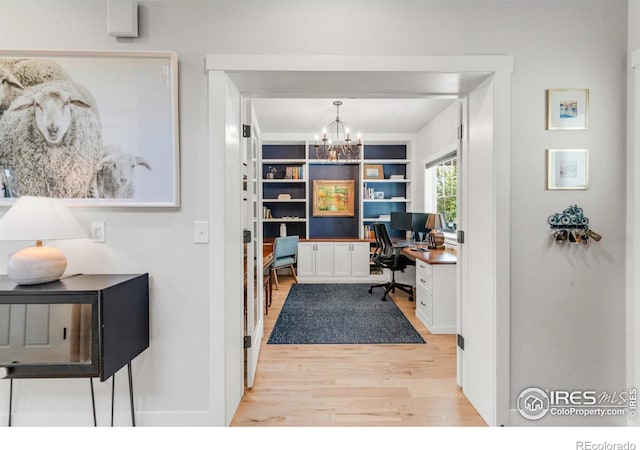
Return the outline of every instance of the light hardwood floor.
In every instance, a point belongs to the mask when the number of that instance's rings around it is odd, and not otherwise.
[[[265,318],[265,330],[255,382],[252,389],[246,389],[240,405],[232,421],[233,426],[487,426],[456,385],[455,335],[432,335],[415,316],[415,304],[408,301],[404,293],[397,291],[394,300],[416,329],[426,340],[428,344],[350,345],[267,345],[267,341],[292,282],[292,277],[279,275],[279,290],[274,289],[273,304]]]

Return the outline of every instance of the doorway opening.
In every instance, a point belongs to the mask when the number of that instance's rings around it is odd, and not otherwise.
[[[234,85],[244,98],[257,97],[297,97],[308,96],[303,87],[313,86],[316,97],[353,97],[371,98],[409,96],[402,89],[413,90],[412,96],[459,96],[474,76],[490,77],[482,93],[469,106],[469,117],[474,119],[469,131],[485,132],[467,160],[470,171],[482,170],[493,179],[490,194],[461,221],[460,227],[467,227],[471,239],[473,227],[481,233],[484,247],[476,247],[480,241],[469,239],[463,244],[465,259],[482,258],[483,280],[463,273],[459,278],[463,299],[466,292],[473,290],[476,298],[481,297],[486,301],[484,320],[480,324],[471,314],[459,320],[468,343],[465,352],[465,365],[472,378],[462,386],[471,401],[472,391],[483,391],[474,399],[482,406],[475,405],[489,425],[505,425],[509,423],[509,305],[509,176],[509,156],[510,76],[513,63],[511,57],[480,56],[436,57],[356,57],[358,70],[353,70],[354,58],[330,57],[323,58],[292,56],[248,57],[244,55],[210,55],[207,59],[212,115],[210,141],[212,158],[221,158],[230,161],[234,154],[233,145],[229,146],[229,131],[240,129],[239,117],[226,117],[229,106],[228,84]],[[218,326],[225,331],[224,348],[213,347],[210,355],[212,372],[220,372],[215,364],[225,360],[225,386],[212,386],[212,399],[227,395],[226,416],[228,423],[242,394],[241,379],[236,379],[232,361],[225,357],[237,344],[232,341],[238,323],[211,314],[211,328]],[[221,283],[227,294],[240,290],[230,285],[233,277],[225,277],[230,265],[217,264],[211,258],[211,283],[219,293]],[[227,211],[215,184],[211,189],[211,211],[223,210],[231,216],[221,225],[222,233],[227,228],[239,225],[240,219],[234,220],[232,210]],[[241,255],[241,246],[225,246],[225,253],[232,260],[234,251]],[[226,198],[229,190],[241,189],[231,181],[224,185]],[[482,376],[471,375],[475,366],[481,368]],[[238,171],[225,174],[230,178],[241,171],[238,157]],[[478,216],[480,220],[468,224],[463,221]],[[474,193],[473,179],[466,188]],[[434,92],[427,81],[440,90]]]

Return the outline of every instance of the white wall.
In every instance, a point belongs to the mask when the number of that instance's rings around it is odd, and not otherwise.
[[[431,184],[430,180],[425,180],[425,168],[426,164],[438,158],[457,150],[459,145],[458,134],[458,127],[460,123],[460,101],[454,101],[417,133],[415,153],[412,178],[415,182],[412,186],[413,190],[412,197],[414,201],[414,211],[431,211],[430,205],[426,205],[425,190],[426,183]]]
[[[622,390],[625,386],[625,219],[625,113],[627,4],[623,2],[524,2],[289,2],[140,2],[140,38],[116,39],[106,35],[106,2],[1,0],[0,5],[0,46],[5,48],[62,49],[170,50],[179,53],[180,83],[182,206],[175,210],[84,209],[79,213],[85,221],[104,220],[107,225],[107,244],[75,245],[71,257],[83,271],[149,271],[152,277],[152,347],[134,362],[140,424],[216,424],[205,411],[220,412],[221,404],[208,405],[208,270],[207,246],[193,245],[193,221],[207,217],[207,103],[204,57],[207,53],[302,54],[513,54],[515,65],[512,87],[512,305],[511,405],[524,387],[533,386]],[[83,411],[88,389],[83,380],[51,380],[41,383],[19,381],[15,399],[16,425],[45,422],[76,423],[77,417],[37,418],[25,414]],[[586,87],[592,90],[589,131],[545,132],[545,88]],[[546,148],[589,148],[592,168],[589,191],[551,192],[544,190]],[[604,239],[588,248],[559,248],[550,243],[546,217],[577,202]],[[325,17],[335,7],[333,33],[314,34],[312,18]],[[576,424],[610,423],[600,419],[579,419]],[[106,389],[101,388],[99,405],[106,407]],[[5,390],[1,390],[0,404],[6,404]],[[352,33],[355,18],[359,32]],[[124,411],[125,397],[118,403]],[[10,250],[2,245],[0,254]]]

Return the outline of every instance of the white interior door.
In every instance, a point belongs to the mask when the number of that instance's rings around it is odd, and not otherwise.
[[[462,388],[465,395],[489,425],[494,425],[496,404],[495,377],[496,356],[494,335],[495,331],[494,281],[482,268],[494,267],[494,212],[493,117],[493,83],[491,79],[469,94],[467,101],[468,127],[467,142],[462,147],[460,165],[461,193],[459,229],[464,231],[464,243],[458,245],[458,260],[460,275],[459,293],[461,306],[458,328],[464,339],[464,349],[462,353]]]
[[[209,246],[210,310],[209,318],[210,378],[217,381],[210,385],[210,405],[225,405],[211,409],[213,423],[229,425],[244,393],[244,309],[243,302],[244,280],[242,207],[243,203],[241,137],[241,96],[236,86],[223,71],[209,71],[209,103],[210,123],[209,144],[210,148],[209,161],[209,228],[212,241]]]
[[[245,161],[243,161],[243,169],[247,177],[244,190],[245,200],[244,229],[251,231],[251,242],[246,244],[247,252],[247,272],[248,276],[247,293],[246,332],[251,344],[247,349],[246,357],[247,371],[247,388],[253,387],[261,344],[264,334],[264,291],[262,287],[263,274],[261,233],[259,231],[258,206],[259,193],[258,188],[259,184],[258,163],[261,145],[259,124],[251,100],[246,100],[245,105],[245,116],[250,127],[250,137],[245,140]]]

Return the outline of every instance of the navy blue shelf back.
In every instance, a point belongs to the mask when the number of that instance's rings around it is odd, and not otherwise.
[[[344,164],[332,165],[326,164],[316,165],[310,164],[309,169],[309,193],[310,197],[309,206],[309,238],[316,238],[324,237],[331,238],[337,238],[341,237],[354,238],[359,236],[359,200],[360,196],[359,175],[359,166],[356,164]],[[313,205],[313,180],[354,180],[355,188],[354,196],[355,212],[354,217],[312,217]]]
[[[364,145],[364,154],[365,160],[370,160],[377,159],[382,160],[397,159],[402,160],[407,159],[407,152],[406,145],[402,144],[392,145]]]

